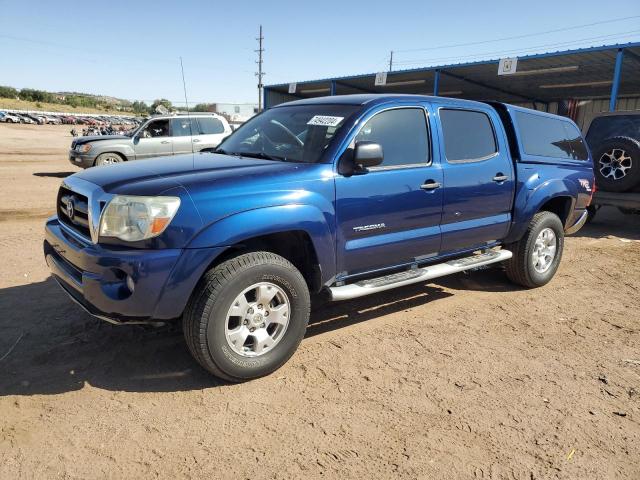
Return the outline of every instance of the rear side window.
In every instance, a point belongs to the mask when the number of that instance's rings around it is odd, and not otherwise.
[[[384,111],[375,115],[361,128],[356,137],[355,141],[369,141],[377,143],[382,146],[384,158],[382,166],[387,167],[400,166],[416,164],[425,164],[429,162],[429,146],[426,120],[424,110],[420,108],[404,108]]]
[[[588,160],[588,151],[577,128],[570,122],[560,119],[522,112],[516,112],[517,123],[523,151],[529,155],[543,156],[563,159],[582,160]]]
[[[462,162],[481,161],[495,154],[497,149],[494,131],[489,118],[486,114],[478,111],[445,109],[440,109],[440,116],[444,138],[446,160],[453,163]]]
[[[218,119],[213,117],[201,117],[197,119],[200,126],[200,134],[220,134],[224,133],[224,126],[222,122]]]

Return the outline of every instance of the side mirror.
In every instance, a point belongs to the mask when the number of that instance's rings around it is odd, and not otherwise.
[[[380,165],[383,161],[383,150],[381,145],[377,143],[369,141],[358,141],[355,145],[353,160],[353,162],[358,170],[364,170],[368,168]]]

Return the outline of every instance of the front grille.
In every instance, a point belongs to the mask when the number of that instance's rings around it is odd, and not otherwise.
[[[58,217],[61,223],[80,234],[88,240],[91,238],[88,213],[89,209],[88,201],[87,197],[62,186],[59,191],[57,202],[57,211]]]

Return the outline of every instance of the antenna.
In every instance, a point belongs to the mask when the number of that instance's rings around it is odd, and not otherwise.
[[[391,72],[393,67],[393,55],[394,53],[392,49],[390,52],[389,68],[389,72]]]
[[[265,74],[262,69],[263,63],[263,52],[265,51],[263,47],[263,41],[264,39],[262,31],[262,25],[260,25],[259,30],[259,37],[257,37],[259,48],[254,51],[258,53],[258,59],[256,62],[258,65],[258,70],[255,74],[258,78],[258,112],[262,111],[262,94],[263,86],[262,79]]]
[[[187,109],[187,117],[189,122],[189,126],[191,145],[192,155],[194,155],[193,135],[192,128],[192,123],[190,119],[189,105],[187,97],[186,81],[185,80],[183,64],[182,57],[180,57],[180,61],[184,93],[186,109]]]

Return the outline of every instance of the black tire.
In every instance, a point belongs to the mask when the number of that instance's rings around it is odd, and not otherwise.
[[[526,231],[525,235],[518,242],[504,246],[513,252],[513,257],[506,262],[506,274],[512,282],[528,288],[534,288],[542,286],[549,282],[556,273],[562,257],[564,242],[564,227],[558,216],[551,212],[542,211],[535,214]],[[556,236],[556,249],[554,258],[546,271],[540,272],[533,267],[533,261],[536,241],[542,229],[550,228]]]
[[[112,165],[110,164],[121,163],[127,160],[120,154],[113,152],[106,152],[99,155],[96,159],[94,163],[95,166]]]
[[[268,375],[282,366],[294,353],[305,334],[310,312],[310,297],[308,287],[301,273],[287,260],[276,254],[258,251],[240,255],[224,262],[208,271],[203,277],[196,288],[183,315],[183,328],[186,342],[191,353],[201,366],[217,377],[232,382],[240,382]],[[259,356],[251,357],[242,356],[231,349],[226,337],[226,328],[227,314],[236,297],[245,289],[257,283],[266,281],[276,285],[285,291],[290,302],[290,312],[288,326],[281,339],[271,350]]]
[[[624,192],[632,189],[636,186],[640,185],[640,142],[630,137],[613,137],[602,142],[593,152],[594,170],[597,185],[600,190],[615,192]],[[620,169],[613,169],[607,166],[611,163],[610,156],[615,152],[625,152],[624,158],[629,158],[623,161],[624,167],[631,166],[624,172]],[[624,176],[616,177],[624,174]]]
[[[594,219],[596,215],[599,208],[594,205],[591,205],[587,207],[587,215],[588,213],[587,219],[587,223],[591,223]]]

